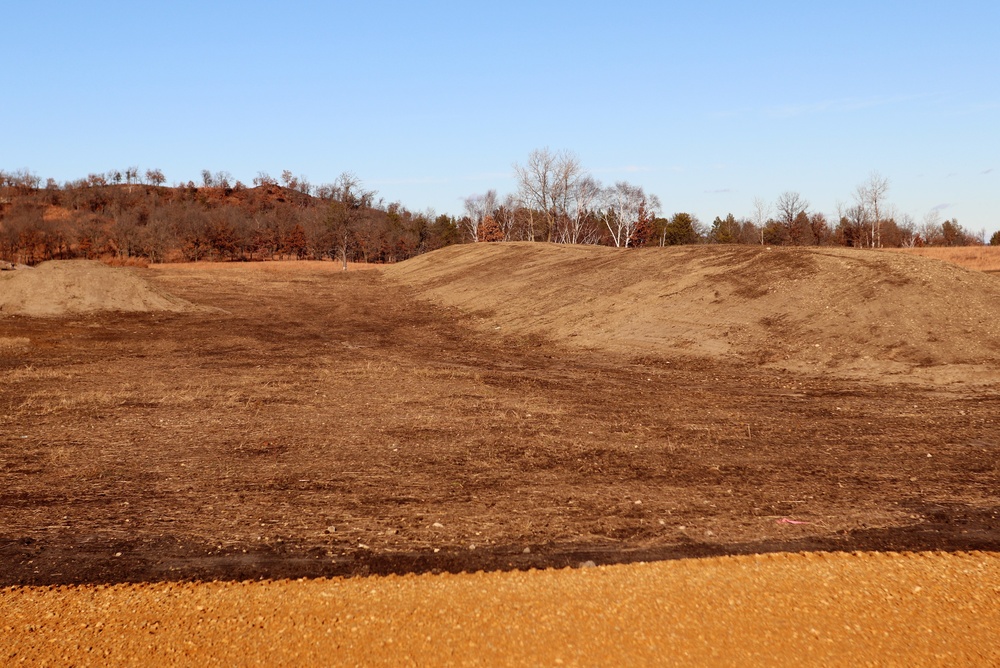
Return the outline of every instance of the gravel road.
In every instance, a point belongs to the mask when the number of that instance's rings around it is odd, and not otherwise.
[[[1000,553],[813,553],[760,555],[559,570],[262,582],[162,583],[139,585],[60,587],[17,587],[0,590],[0,662],[69,665],[707,665],[1000,665]]]

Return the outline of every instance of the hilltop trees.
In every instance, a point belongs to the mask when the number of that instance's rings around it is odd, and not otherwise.
[[[465,198],[463,217],[409,211],[398,202],[385,204],[354,175],[346,171],[333,182],[313,186],[305,177],[284,169],[279,180],[259,171],[250,189],[235,181],[229,172],[202,170],[200,181],[166,187],[162,170],[130,167],[97,173],[61,185],[51,178],[44,180],[26,169],[0,172],[0,258],[30,263],[62,257],[144,257],[152,261],[187,260],[334,259],[345,265],[352,261],[393,262],[454,243],[506,241],[546,241],[575,244],[601,244],[620,247],[706,243],[720,244],[839,245],[859,247],[984,244],[987,233],[973,234],[961,227],[956,219],[942,220],[937,210],[930,211],[920,226],[887,202],[889,181],[875,172],[852,193],[850,205],[839,204],[835,218],[810,210],[808,201],[796,191],[785,191],[772,203],[755,198],[749,217],[740,218],[730,213],[706,227],[690,212],[662,213],[660,200],[641,186],[621,180],[606,186],[587,172],[573,153],[533,150],[524,166],[515,165],[517,191],[501,196],[493,189]],[[1000,232],[989,241],[1000,244]]]
[[[603,209],[600,214],[600,219],[605,223],[613,243],[616,247],[627,247],[631,245],[643,245],[650,235],[639,233],[646,230],[653,219],[653,211],[661,205],[655,196],[647,196],[642,188],[620,181],[605,191]]]
[[[524,165],[515,163],[513,167],[517,178],[519,195],[524,206],[528,209],[529,214],[528,223],[532,240],[538,234],[547,241],[552,241],[556,231],[557,221],[566,217],[569,204],[573,197],[571,193],[582,173],[578,158],[572,152],[562,151],[554,153],[547,148],[532,151]],[[538,229],[536,229],[535,214],[539,214]]]
[[[524,165],[513,164],[518,186],[517,201],[506,200],[504,209],[493,214],[494,219],[499,221],[507,239],[518,236],[510,234],[520,221],[522,228],[521,238],[562,243],[605,243],[621,247],[641,245],[653,236],[652,223],[660,203],[657,197],[646,193],[642,187],[622,181],[606,187],[584,170],[576,155],[566,151],[554,152],[546,148],[533,151]]]

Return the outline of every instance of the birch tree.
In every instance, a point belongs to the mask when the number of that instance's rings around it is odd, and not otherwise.
[[[647,196],[641,187],[621,181],[604,190],[605,206],[601,216],[606,226],[616,247],[628,247],[631,243],[633,236],[640,221],[645,216],[653,217],[653,213],[661,204],[655,195]]]
[[[533,150],[524,166],[516,163],[513,167],[518,181],[518,189],[522,201],[529,210],[539,212],[542,216],[545,227],[543,231],[546,241],[552,241],[556,231],[556,224],[560,217],[566,215],[572,184],[583,174],[578,158],[572,153],[567,151],[553,152],[547,148]],[[535,236],[534,222],[532,217],[531,222],[531,238]]]
[[[488,216],[493,216],[498,206],[498,200],[496,190],[490,189],[485,195],[473,195],[466,198],[464,204],[466,215],[465,222],[466,230],[474,243],[480,241],[480,227],[484,219]]]
[[[881,230],[882,220],[886,204],[885,200],[890,186],[889,180],[881,175],[877,171],[873,171],[867,181],[857,187],[854,197],[857,203],[866,209],[871,224],[870,243],[871,247],[882,247]]]
[[[753,202],[752,220],[757,230],[760,240],[762,246],[764,243],[764,233],[771,210],[771,204],[760,198],[755,198]]]

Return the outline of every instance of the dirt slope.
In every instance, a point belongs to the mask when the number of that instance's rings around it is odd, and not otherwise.
[[[435,301],[479,313],[491,327],[515,334],[534,333],[583,346],[646,354],[686,352],[796,368],[862,370],[873,375],[938,365],[1000,363],[1000,279],[926,258],[851,249],[706,246],[630,250],[530,244],[481,244],[452,247],[387,268],[387,275],[415,287],[420,294]]]
[[[198,309],[194,304],[168,294],[154,286],[133,269],[113,268],[96,261],[71,260],[46,262],[35,268],[0,273],[0,315],[53,316],[111,311],[134,312],[151,312],[160,311],[180,312]]]

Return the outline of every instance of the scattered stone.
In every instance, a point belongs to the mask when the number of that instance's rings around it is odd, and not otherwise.
[[[594,568],[598,565],[592,560],[586,560],[588,561],[581,562],[578,567],[581,568]]]

